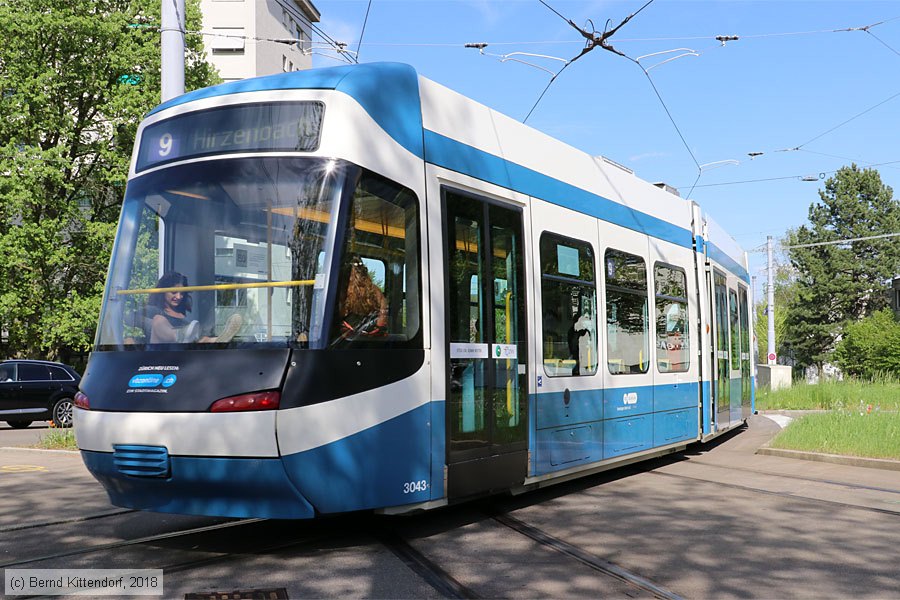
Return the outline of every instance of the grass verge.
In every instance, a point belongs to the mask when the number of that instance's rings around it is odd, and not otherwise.
[[[900,460],[900,413],[860,413],[843,411],[836,411],[824,413],[807,415],[793,422],[770,443],[770,447],[851,456]]]
[[[815,384],[800,383],[790,388],[773,391],[759,390],[756,404],[757,410],[823,410],[828,412],[808,415],[794,421],[770,443],[771,447],[852,456],[900,460],[900,381],[894,378],[886,377],[870,382],[857,380],[831,381]]]
[[[56,428],[51,428],[41,437],[40,441],[35,447],[45,449],[68,450],[77,450],[74,432],[71,428],[62,429]]]
[[[870,405],[874,411],[900,411],[900,381],[888,378],[883,378],[872,382],[854,380],[840,381],[830,381],[817,384],[798,383],[790,388],[771,391],[764,389],[758,391],[756,398],[756,409],[761,410],[856,410],[861,406],[865,412]]]

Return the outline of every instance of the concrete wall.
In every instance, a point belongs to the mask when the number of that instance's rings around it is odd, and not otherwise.
[[[774,390],[791,387],[792,379],[792,367],[783,365],[765,365],[761,364],[757,366],[757,385],[761,388],[767,388]]]

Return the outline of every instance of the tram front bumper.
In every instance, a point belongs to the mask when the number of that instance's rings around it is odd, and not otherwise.
[[[82,457],[89,471],[105,488],[113,505],[124,507],[170,513],[245,518],[303,519],[315,517],[315,509],[297,490],[288,478],[280,458],[243,458],[176,456],[166,456],[167,464],[159,470],[150,470],[145,474],[137,474],[135,469],[122,466],[122,460],[116,461],[115,453],[81,450]]]

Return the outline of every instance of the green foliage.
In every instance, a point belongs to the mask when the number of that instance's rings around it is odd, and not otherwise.
[[[885,283],[900,271],[900,238],[893,237],[855,242],[845,245],[827,245],[789,249],[789,257],[797,275],[795,293],[787,308],[785,344],[789,344],[798,367],[820,365],[828,359],[845,326],[874,313],[886,305]],[[825,182],[825,189],[819,192],[820,200],[809,207],[809,224],[788,233],[786,241],[791,246],[866,237],[900,231],[900,204],[894,199],[891,188],[883,184],[877,171],[852,165],[841,169]]]
[[[774,391],[760,390],[756,399],[756,407],[760,410],[818,410],[821,414],[811,414],[794,421],[775,438],[770,445],[779,448],[844,455],[900,459],[900,380],[895,376],[880,374],[870,380],[849,379],[842,381],[828,381],[816,384],[800,384]]]
[[[856,377],[871,378],[885,372],[900,377],[900,326],[891,310],[880,310],[869,317],[848,325],[841,340],[838,344],[835,353],[835,358],[838,364],[845,373]]]
[[[41,438],[36,447],[44,449],[65,450],[76,451],[78,449],[75,437],[74,430],[70,428],[62,429],[51,427]]]
[[[900,459],[900,414],[870,410],[868,405],[860,405],[854,409],[807,415],[789,425],[771,442],[771,447],[811,452],[885,459]]]
[[[92,343],[113,238],[136,131],[142,115],[159,102],[159,0],[12,0],[0,3],[0,115],[0,258],[0,323],[9,333],[9,343],[0,349],[0,354],[66,359],[87,350]],[[215,83],[216,75],[203,59],[201,37],[187,36],[186,88],[191,89]],[[200,30],[199,0],[187,0],[187,30]],[[128,27],[131,23],[147,23],[150,27]],[[121,79],[131,79],[141,78],[136,86]]]
[[[900,411],[900,379],[882,374],[870,380],[847,379],[840,381],[829,380],[815,384],[795,383],[792,387],[775,390],[759,389],[756,398],[756,408],[760,410],[841,410],[862,405],[871,405],[879,410],[895,412]]]

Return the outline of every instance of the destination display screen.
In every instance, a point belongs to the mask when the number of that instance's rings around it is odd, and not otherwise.
[[[169,162],[207,155],[246,152],[291,151],[309,152],[318,149],[325,106],[321,101],[244,104],[188,113],[147,126],[142,135],[135,170],[139,172]]]

